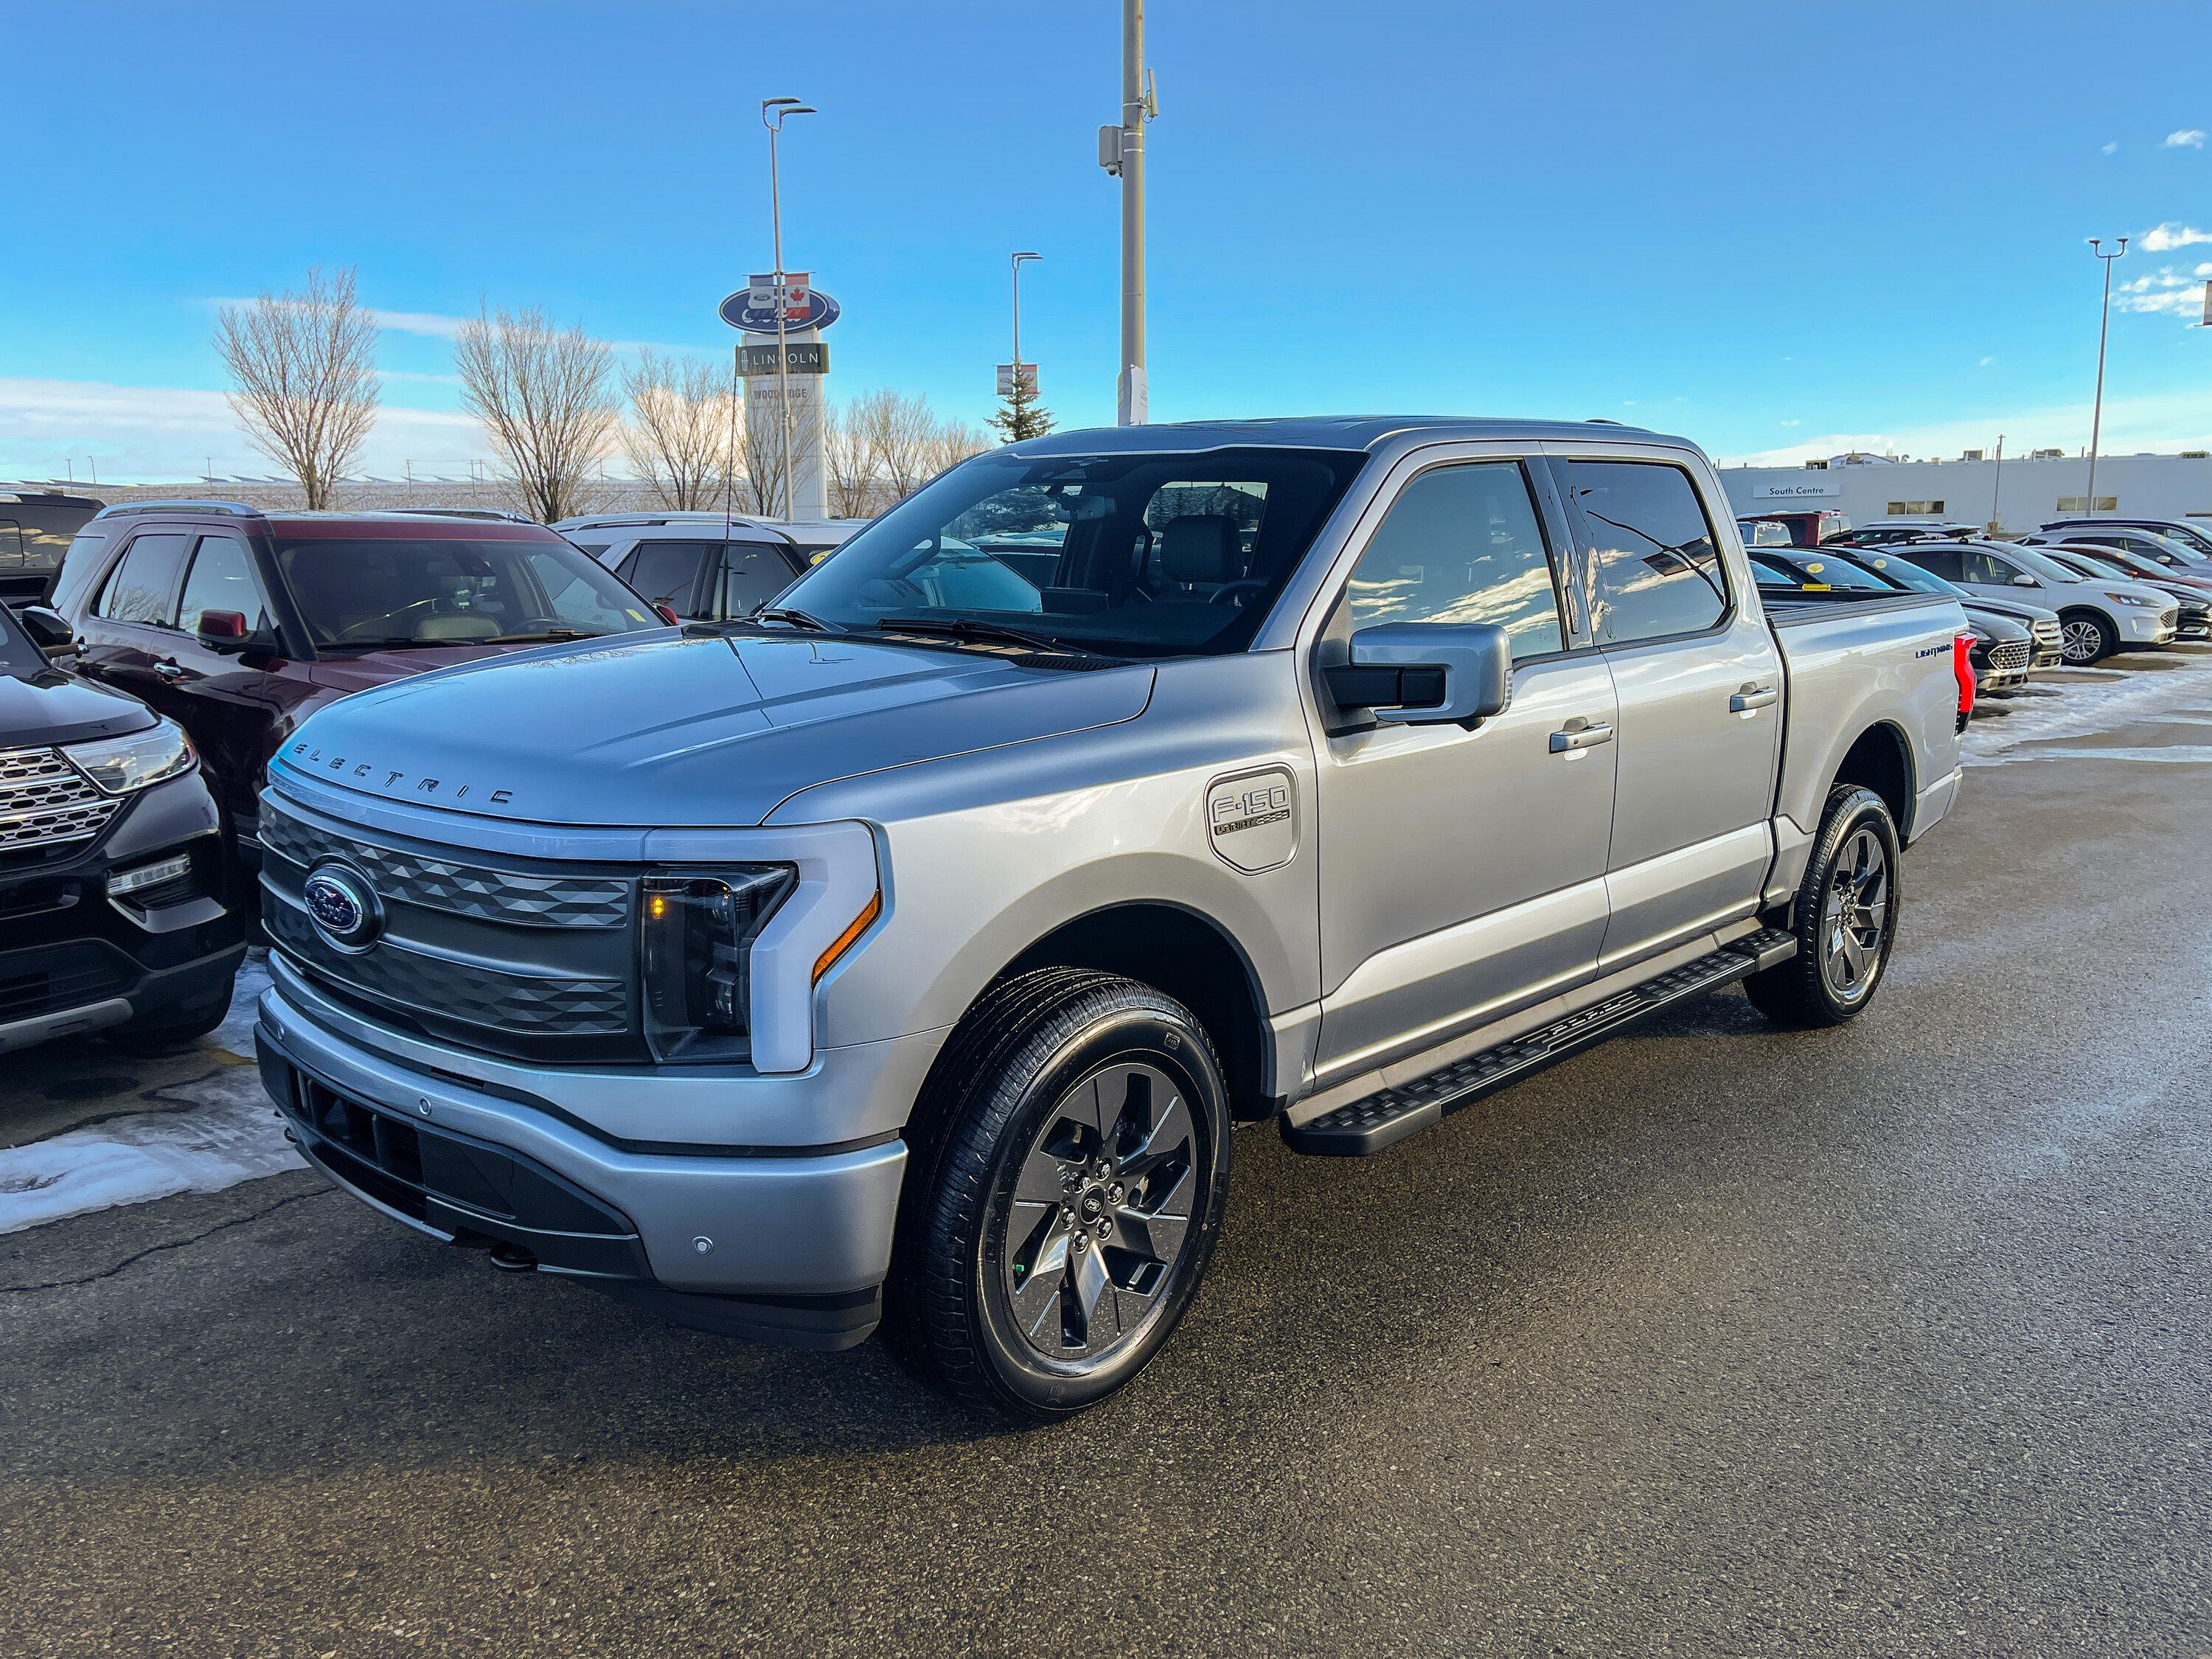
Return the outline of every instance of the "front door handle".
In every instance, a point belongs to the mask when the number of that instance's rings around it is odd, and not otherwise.
[[[1550,752],[1555,754],[1573,752],[1594,747],[1612,741],[1614,728],[1609,724],[1583,722],[1573,722],[1550,735],[1549,743]]]
[[[181,678],[185,672],[181,666],[173,662],[163,661],[155,664],[155,673],[165,680],[174,681]]]
[[[1778,688],[1747,682],[1740,690],[1730,696],[1729,705],[1730,712],[1740,714],[1747,713],[1774,704],[1779,698]]]

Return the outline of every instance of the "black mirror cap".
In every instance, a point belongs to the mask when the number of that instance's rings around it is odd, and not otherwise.
[[[45,605],[27,605],[15,609],[15,615],[33,642],[43,651],[62,651],[74,645],[74,631],[68,621],[58,611]]]

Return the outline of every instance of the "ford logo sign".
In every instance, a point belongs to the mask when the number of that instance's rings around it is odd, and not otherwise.
[[[718,308],[722,319],[732,326],[745,332],[774,335],[778,331],[772,289],[741,289],[729,295]],[[826,327],[838,320],[842,310],[837,301],[818,289],[811,289],[806,314],[803,319],[787,317],[784,325],[787,333]],[[753,304],[756,296],[770,302]]]
[[[381,904],[367,878],[348,865],[332,863],[318,866],[309,876],[302,890],[303,902],[318,932],[331,945],[343,951],[357,953],[371,946],[382,930],[384,920]]]

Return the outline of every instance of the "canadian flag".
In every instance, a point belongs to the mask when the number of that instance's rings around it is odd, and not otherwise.
[[[811,319],[813,304],[811,286],[811,272],[787,272],[786,276],[784,295],[784,320],[790,324],[805,324]]]

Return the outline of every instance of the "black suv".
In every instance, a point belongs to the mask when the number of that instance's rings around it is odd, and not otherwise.
[[[40,603],[46,599],[65,551],[82,526],[100,511],[104,504],[95,499],[54,491],[0,490],[0,602],[17,604]]]
[[[226,1016],[246,938],[243,911],[226,900],[216,809],[184,732],[133,698],[94,685],[52,665],[46,653],[67,647],[71,630],[58,614],[37,606],[15,612],[0,604],[0,1054],[53,1037],[103,1030],[118,1045],[140,1051],[177,1046],[213,1030]]]

